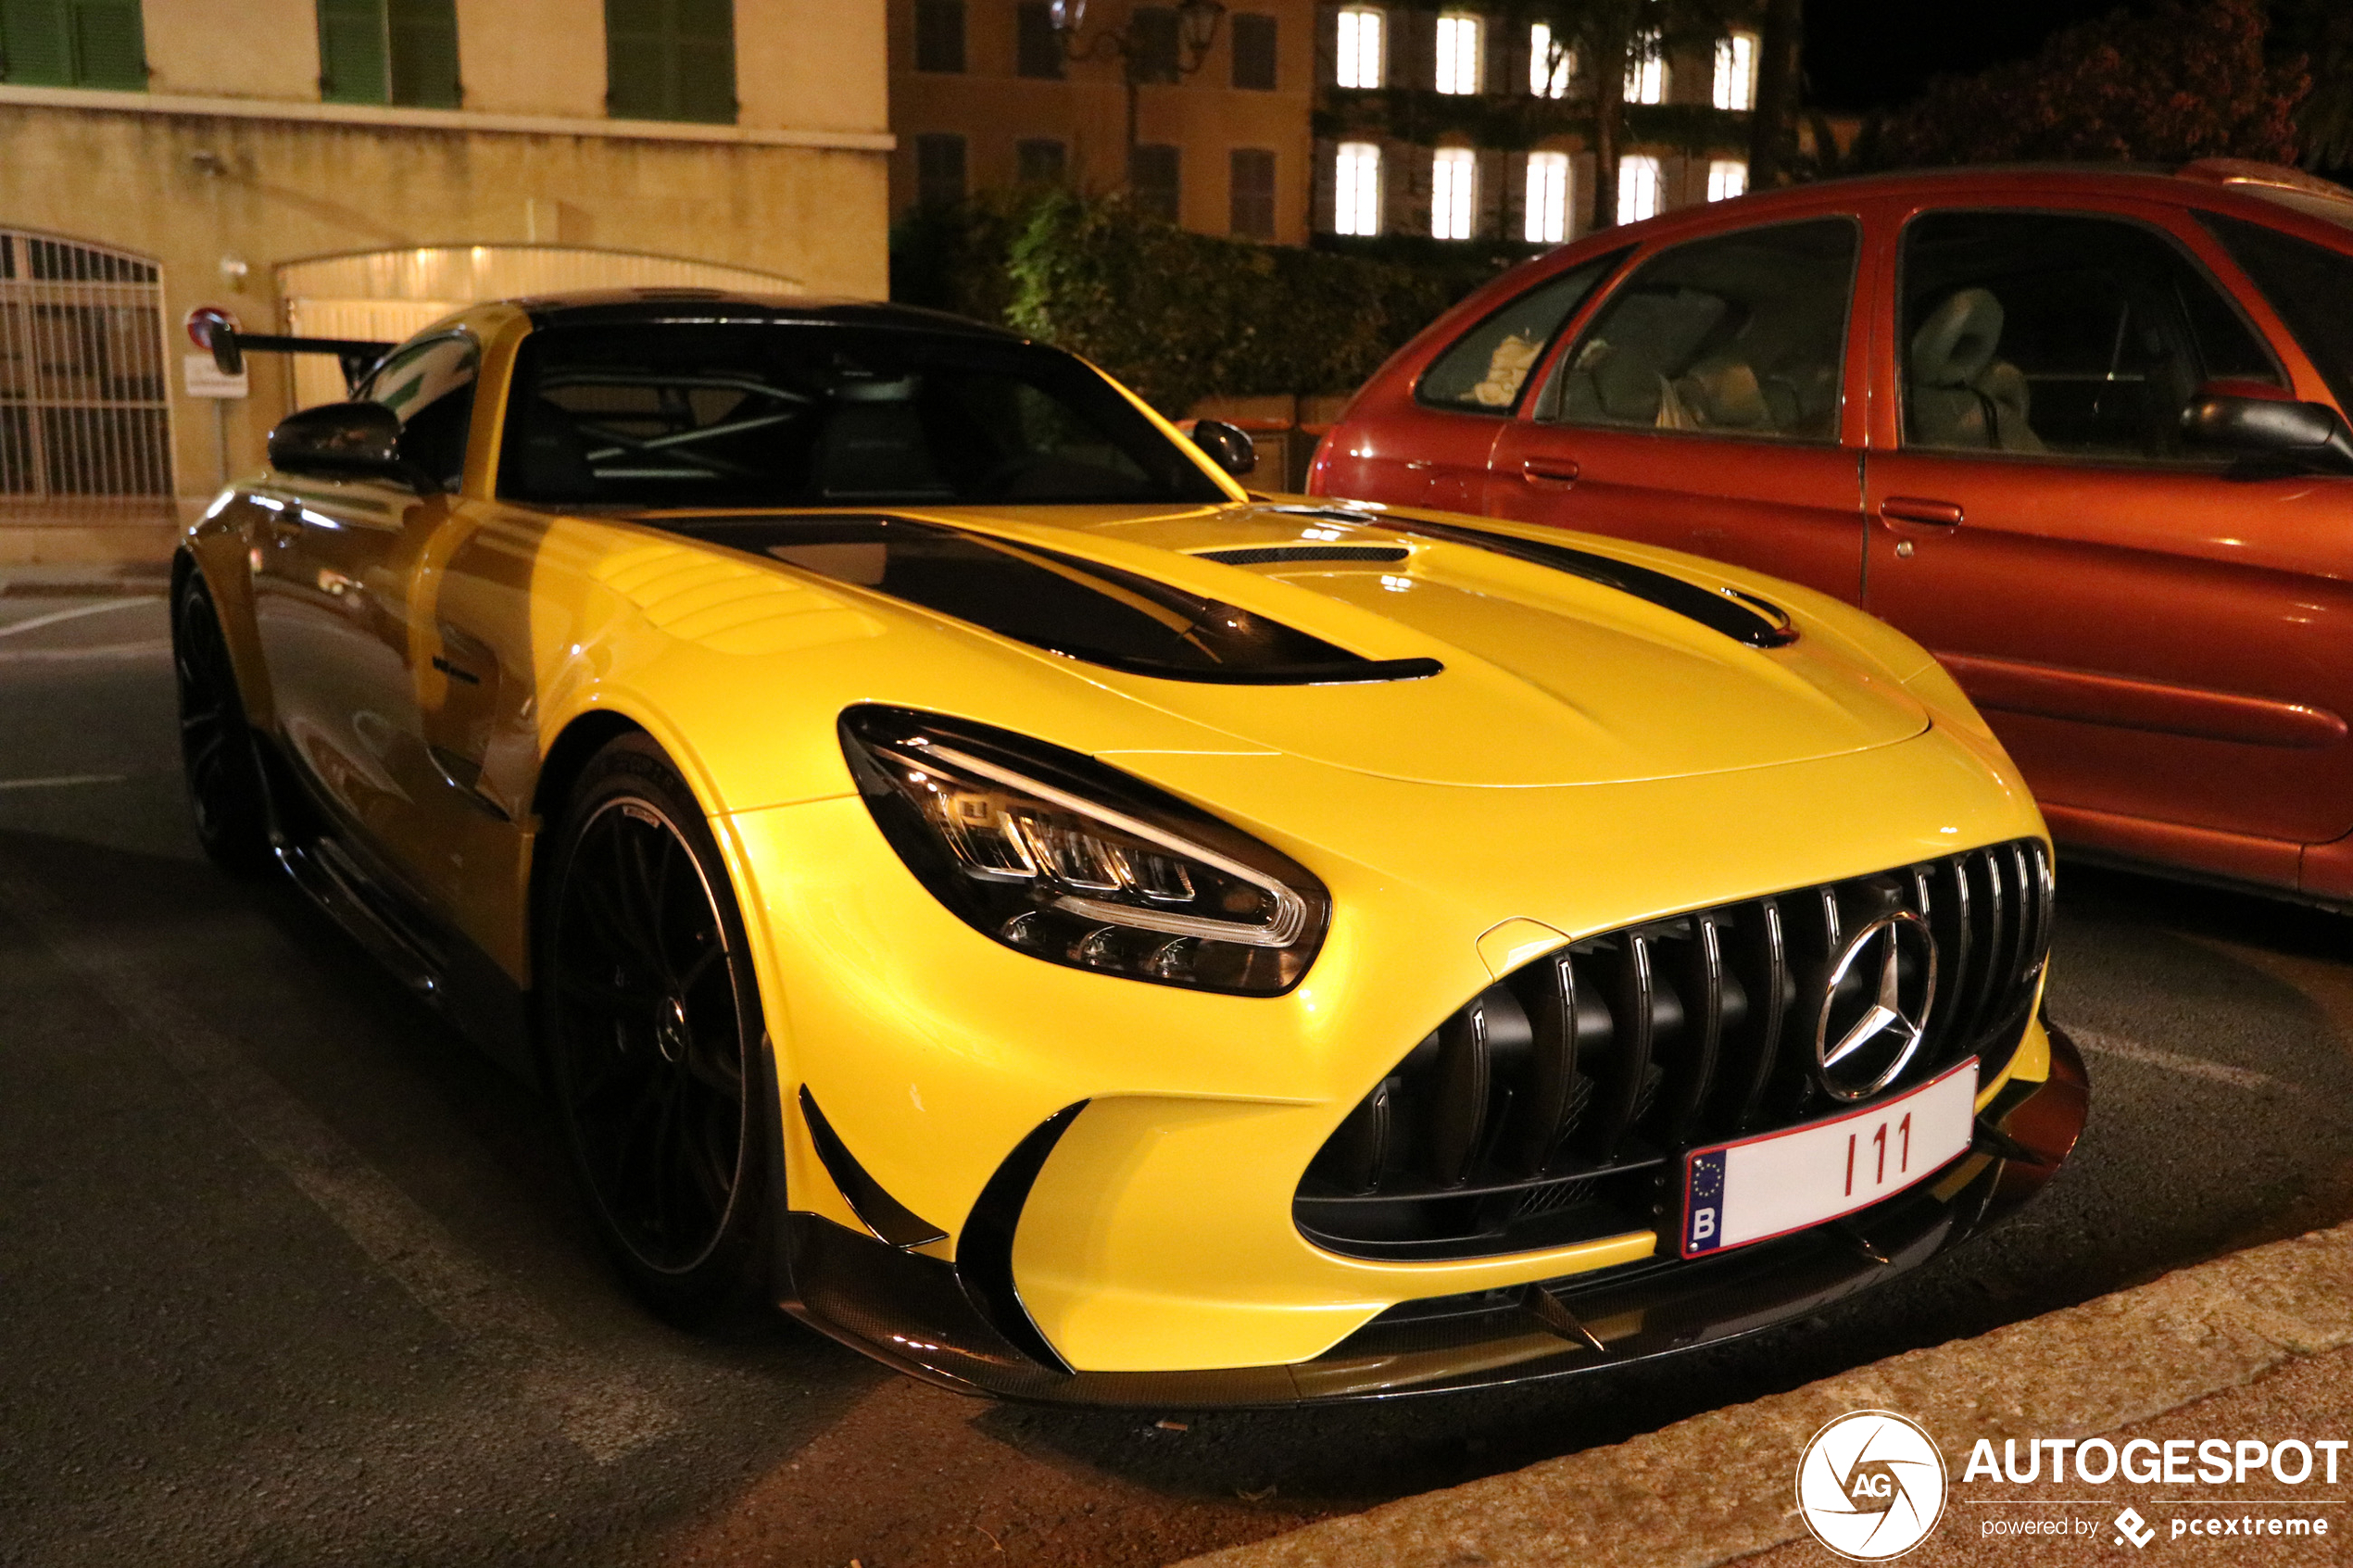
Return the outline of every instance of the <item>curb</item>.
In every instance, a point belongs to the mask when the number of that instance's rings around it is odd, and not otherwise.
[[[1585,1565],[1599,1568],[1705,1568],[1805,1537],[1793,1502],[1795,1462],[1810,1436],[1831,1418],[1865,1407],[1901,1411],[1933,1433],[1950,1461],[1982,1437],[2096,1436],[2249,1382],[2284,1363],[2353,1345],[2353,1222],[2183,1269],[2142,1286],[1966,1339],[1906,1353],[1787,1393],[1707,1413],[1609,1448],[1592,1449],[1187,1561],[1180,1568],[1438,1568],[1447,1564]]]

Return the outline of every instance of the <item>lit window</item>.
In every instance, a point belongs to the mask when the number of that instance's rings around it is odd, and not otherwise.
[[[1467,239],[1473,237],[1477,202],[1477,163],[1474,150],[1462,147],[1439,148],[1433,156],[1430,233],[1438,239]]]
[[[1617,213],[1618,223],[1630,223],[1653,217],[1660,210],[1661,164],[1655,157],[1636,155],[1623,157],[1619,162]]]
[[[1754,34],[1735,33],[1718,42],[1716,47],[1713,100],[1716,107],[1726,110],[1745,111],[1753,108],[1757,68],[1757,41]]]
[[[1474,16],[1442,15],[1437,20],[1436,49],[1436,89],[1439,93],[1457,95],[1477,94],[1480,87],[1481,21]]]
[[[1745,194],[1747,187],[1748,167],[1743,160],[1713,160],[1709,167],[1708,200],[1712,202],[1733,198]]]
[[[1352,235],[1377,235],[1380,231],[1381,157],[1378,145],[1367,143],[1344,143],[1338,147],[1336,160],[1334,229],[1337,233]]]
[[[1559,244],[1567,238],[1570,172],[1569,157],[1565,152],[1532,152],[1529,157],[1527,170],[1524,238],[1530,243]]]
[[[1624,83],[1624,100],[1629,104],[1658,105],[1666,100],[1667,75],[1659,37],[1655,32],[1641,34],[1630,43]]]
[[[1574,52],[1564,42],[1555,55],[1554,35],[1548,24],[1537,21],[1530,29],[1529,91],[1533,96],[1555,99],[1565,97],[1575,69]]]
[[[1383,12],[1371,9],[1343,9],[1338,15],[1337,85],[1343,88],[1375,89],[1383,85]]]

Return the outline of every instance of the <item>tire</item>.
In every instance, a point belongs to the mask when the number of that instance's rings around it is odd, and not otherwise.
[[[580,1185],[599,1236],[633,1290],[664,1319],[690,1323],[739,1298],[759,1281],[765,1239],[769,1129],[757,1119],[777,1114],[761,1100],[766,1037],[740,915],[720,853],[691,792],[657,746],[634,734],[610,742],[587,763],[560,816],[538,906],[537,980],[541,1040],[549,1085]]]
[[[218,611],[200,574],[191,571],[175,591],[172,618],[174,660],[183,775],[196,834],[208,857],[223,869],[240,875],[256,875],[272,864],[269,798],[254,739],[242,701]]]

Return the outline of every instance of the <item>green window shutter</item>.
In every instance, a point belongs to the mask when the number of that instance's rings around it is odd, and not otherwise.
[[[732,0],[605,0],[609,72],[608,110],[613,117],[733,123],[736,117]]]
[[[387,31],[389,38],[391,102],[399,105],[453,108],[459,106],[461,95],[455,0],[387,0]]]
[[[84,86],[145,92],[146,74],[140,0],[70,0],[76,84]]]
[[[388,101],[387,38],[384,0],[317,0],[319,42],[321,67],[321,92],[323,102],[383,105]]]
[[[625,119],[671,119],[669,9],[665,0],[605,0],[609,74],[608,110],[612,117]]]
[[[733,0],[673,0],[676,41],[675,69],[676,95],[673,119],[711,123],[734,123],[736,119],[736,90],[733,21]]]
[[[74,84],[72,57],[65,6],[61,0],[0,0],[0,79],[13,84],[65,86]]]

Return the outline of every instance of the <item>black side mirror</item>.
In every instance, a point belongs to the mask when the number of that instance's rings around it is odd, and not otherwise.
[[[373,402],[349,402],[319,406],[292,414],[271,431],[266,441],[270,465],[288,473],[328,479],[385,479],[425,495],[441,489],[419,466],[399,456],[400,420],[391,408]]]
[[[1212,419],[1201,419],[1192,423],[1190,438],[1214,462],[1228,474],[1238,478],[1250,474],[1256,467],[1255,446],[1247,433],[1230,423]]]
[[[2187,439],[2255,458],[2284,459],[2303,467],[2331,471],[2353,472],[2353,433],[2335,411],[2322,404],[2233,394],[2217,385],[2201,388],[2183,412],[2182,426]]]

